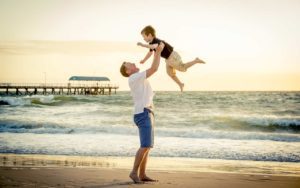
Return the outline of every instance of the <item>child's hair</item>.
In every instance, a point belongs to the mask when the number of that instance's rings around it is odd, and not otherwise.
[[[143,29],[141,32],[142,35],[143,33],[148,36],[150,34],[154,37],[156,37],[155,30],[151,25],[149,25],[144,28]]]
[[[129,77],[129,76],[126,71],[125,62],[123,62],[120,68],[120,73],[125,77]]]

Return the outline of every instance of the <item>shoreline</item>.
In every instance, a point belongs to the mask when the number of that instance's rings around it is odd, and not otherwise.
[[[249,169],[257,167],[260,168],[267,168],[269,164],[276,168],[293,167],[293,164],[278,163],[272,163],[241,161],[208,160],[173,158],[168,158],[150,157],[147,173],[150,177],[160,180],[159,182],[147,183],[140,185],[133,184],[128,176],[130,172],[134,157],[99,157],[79,156],[16,154],[0,154],[0,187],[87,187],[91,188],[108,187],[127,187],[138,186],[160,188],[191,188],[196,187],[215,188],[224,187],[237,188],[241,187],[250,188],[254,187],[257,188],[295,188],[300,186],[300,179],[299,172],[294,175],[289,174],[247,173],[245,169]],[[295,164],[294,169],[300,171],[299,164]],[[263,163],[265,165],[260,167]]]
[[[154,171],[163,171],[167,172],[171,171],[178,172],[200,172],[223,173],[244,174],[261,175],[284,176],[291,176],[300,177],[300,163],[286,162],[260,161],[232,160],[209,159],[189,158],[163,157],[154,157],[150,156],[147,169]],[[38,168],[45,167],[49,167],[53,168],[58,167],[71,168],[75,167],[82,168],[100,168],[117,169],[130,170],[134,161],[134,156],[130,157],[112,156],[86,156],[54,155],[32,154],[22,154],[0,153],[0,167],[33,167]]]

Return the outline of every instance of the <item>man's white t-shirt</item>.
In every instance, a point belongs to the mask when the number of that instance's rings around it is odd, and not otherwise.
[[[154,94],[153,92],[150,84],[146,77],[146,71],[142,71],[144,72],[138,72],[131,75],[129,77],[128,81],[131,92],[132,98],[133,96],[134,106],[134,114],[138,114],[143,112],[145,107],[150,108],[148,107],[153,107],[153,98]]]

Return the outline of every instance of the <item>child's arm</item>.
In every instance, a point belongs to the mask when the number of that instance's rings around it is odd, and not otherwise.
[[[143,64],[150,58],[153,53],[153,51],[149,51],[146,55],[144,59],[140,61],[140,64]]]
[[[158,44],[154,44],[148,45],[150,44],[144,44],[140,42],[138,42],[137,45],[140,46],[147,48],[152,49],[152,50],[157,48],[158,46]]]

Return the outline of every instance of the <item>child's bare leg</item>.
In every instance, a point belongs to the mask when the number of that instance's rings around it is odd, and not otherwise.
[[[185,63],[184,66],[186,70],[192,66],[198,63],[205,64],[205,62],[197,57],[197,59],[196,57],[193,61]]]
[[[184,83],[181,82],[176,75],[175,69],[167,64],[166,65],[166,69],[168,74],[177,84],[180,88],[181,92],[183,91]]]
[[[197,58],[194,59],[198,62],[196,63],[205,64],[206,64],[206,62],[202,60],[197,57]]]
[[[184,84],[185,83],[180,82],[180,81],[176,75],[169,75],[178,85],[180,88],[181,92],[183,92]]]

